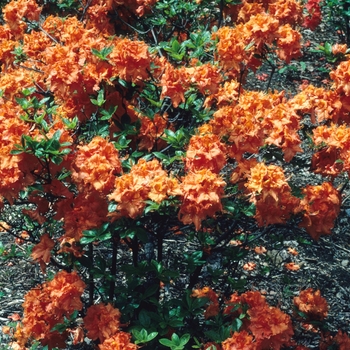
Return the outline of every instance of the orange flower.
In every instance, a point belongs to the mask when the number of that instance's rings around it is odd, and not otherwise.
[[[332,53],[333,55],[337,55],[342,54],[342,55],[346,54],[347,49],[348,49],[346,44],[339,44],[337,43],[332,46]]]
[[[208,298],[209,300],[209,304],[206,309],[204,315],[206,319],[215,316],[219,313],[219,307],[218,294],[215,293],[211,287],[205,287],[201,289],[194,289],[191,295],[192,297],[201,298]]]
[[[311,115],[311,119],[312,123],[321,122],[325,120],[331,120],[337,122],[339,117],[340,111],[342,107],[338,92],[331,90],[327,90],[323,88],[317,88],[311,84],[306,87],[302,91],[287,102],[296,112],[307,113]]]
[[[285,266],[285,268],[291,271],[298,271],[300,268],[301,267],[297,264],[293,262],[289,262],[291,263],[286,263]]]
[[[300,204],[304,211],[304,215],[299,227],[304,227],[309,234],[314,240],[318,240],[321,235],[327,235],[331,234],[331,230],[334,226],[334,222],[340,211],[341,200],[339,192],[328,182],[326,182],[318,186],[310,186],[310,185],[303,189],[304,198],[301,200]]]
[[[133,218],[141,215],[146,204],[145,202],[148,198],[160,204],[167,196],[179,194],[178,187],[178,181],[174,178],[170,178],[162,167],[158,160],[155,159],[148,162],[144,159],[140,159],[131,169],[129,173],[116,178],[114,183],[115,188],[113,192],[108,196],[109,200],[112,200],[118,203],[117,209],[117,213],[110,215],[116,218],[122,216]]]
[[[279,309],[275,307],[264,306],[262,307],[257,307],[249,308],[247,313],[250,317],[248,328],[253,334],[258,349],[279,349],[283,346],[289,346],[292,344],[291,339],[294,333],[290,316],[284,313]]]
[[[65,271],[60,271],[55,275],[54,279],[50,281],[47,285],[47,291],[49,292],[51,304],[51,308],[61,309],[61,314],[70,315],[76,310],[81,310],[83,306],[82,302],[80,298],[86,286],[85,284],[77,274],[76,272],[68,273]],[[56,314],[60,316],[60,313]]]
[[[83,320],[84,322],[84,328],[88,331],[87,334],[88,337],[93,340],[99,339],[103,343],[107,339],[111,337],[116,334],[119,330],[120,320],[121,314],[119,310],[115,308],[110,304],[105,305],[100,303],[100,304],[93,305],[88,308],[86,315]]]
[[[206,134],[195,135],[191,137],[188,148],[186,154],[185,162],[185,166],[187,171],[195,171],[203,169],[208,169],[215,173],[219,173],[222,169],[226,163],[226,149],[225,145],[220,140],[218,136],[210,133],[204,133]]]
[[[237,16],[237,23],[244,23],[248,22],[251,17],[259,14],[264,12],[263,4],[261,3],[253,2],[243,1],[242,6],[241,6]]]
[[[350,340],[349,336],[345,333],[341,332],[343,331],[338,330],[338,332],[334,338],[335,341],[339,348],[337,349],[341,350],[345,350],[350,349]]]
[[[273,2],[269,2],[268,6],[268,10],[270,14],[275,18],[279,20],[280,24],[285,24],[287,23],[293,26],[297,24],[301,24],[303,12],[303,8],[299,2],[294,0],[278,0]]]
[[[320,321],[327,317],[329,307],[326,299],[322,297],[319,290],[314,291],[312,288],[308,288],[307,290],[301,291],[298,297],[294,297],[293,302],[296,307],[302,312],[306,314],[310,320],[316,320]]]
[[[250,262],[247,263],[243,265],[243,269],[246,271],[251,271],[255,270],[256,266],[256,263]]]
[[[276,52],[278,57],[288,63],[293,59],[299,58],[302,54],[301,49],[301,40],[302,36],[298,31],[293,29],[290,24],[286,24],[279,27],[277,33],[278,37],[277,42],[277,47]]]
[[[212,104],[215,100],[216,102],[216,106],[221,107],[225,105],[229,105],[237,101],[239,93],[238,92],[239,90],[243,90],[240,83],[238,81],[234,80],[229,80],[231,81],[226,81],[223,86],[220,86],[217,92],[217,93],[209,95],[205,100],[204,105],[204,107],[209,108]]]
[[[102,350],[135,350],[139,348],[136,344],[130,343],[131,335],[132,334],[124,332],[120,331],[119,330],[116,334],[109,338],[105,340],[104,341],[103,343],[99,345],[99,349]]]
[[[239,79],[238,78],[244,66],[256,66],[262,63],[254,58],[254,45],[249,46],[254,40],[248,30],[243,24],[238,24],[235,28],[227,27],[221,27],[217,32],[213,33],[212,37],[214,40],[219,39],[216,46],[217,58],[221,66],[228,76]]]
[[[151,57],[146,43],[142,41],[132,40],[125,38],[121,39],[118,39],[115,44],[112,52],[110,55],[110,61],[114,66],[114,72],[122,79],[133,82],[141,82],[149,78],[149,74],[148,72],[150,69]]]
[[[299,199],[292,196],[290,187],[286,180],[282,168],[272,165],[267,166],[263,163],[259,163],[251,169],[251,173],[246,184],[245,185],[250,193],[250,201],[256,205],[256,211],[255,218],[260,226],[275,223],[282,223],[289,219],[290,215],[299,211]]]
[[[318,25],[320,24],[322,17],[321,9],[320,4],[321,0],[308,0],[305,6],[309,13],[309,15],[304,17],[304,21],[302,25],[307,28],[312,29],[310,30],[315,30]]]
[[[168,97],[170,98],[174,107],[177,108],[179,104],[185,102],[185,98],[184,94],[189,87],[189,75],[185,67],[181,66],[183,67],[177,69],[173,67],[170,63],[164,61],[160,61],[163,63],[165,69],[161,79],[160,84],[162,87],[161,99]]]
[[[214,342],[208,342],[204,344],[203,344],[201,349],[204,350],[223,350],[220,344],[218,344]]]
[[[41,11],[41,9],[34,0],[14,0],[4,6],[2,10],[5,22],[6,22],[11,30],[11,32],[16,38],[20,38],[23,33],[27,27],[26,23],[23,20],[24,17],[31,21],[38,21]]]
[[[75,198],[60,201],[57,207],[58,215],[57,213],[57,218],[64,217],[64,224],[65,234],[59,238],[63,242],[68,241],[72,238],[78,243],[83,236],[83,231],[98,228],[103,223],[107,221],[108,209],[108,203],[104,197],[99,196],[97,192],[93,192],[86,195],[85,193],[81,193]]]
[[[222,349],[225,350],[258,350],[257,344],[253,341],[253,336],[243,329],[242,331],[238,332],[234,332],[234,334],[229,338],[222,342]]]
[[[339,175],[343,170],[344,164],[341,160],[341,154],[340,150],[334,147],[330,146],[331,147],[325,147],[320,150],[312,155],[311,165],[311,169],[314,173],[319,174],[323,176],[330,176],[335,177]]]
[[[289,247],[287,251],[288,251],[288,253],[294,256],[297,256],[298,254],[297,250],[294,248]]]
[[[75,159],[72,164],[73,169],[72,174],[73,180],[80,186],[82,191],[86,190],[90,191],[90,188],[103,193],[107,193],[112,190],[115,178],[115,175],[121,172],[121,164],[118,155],[118,151],[111,142],[110,143],[101,137],[97,136],[87,145],[79,146]]]
[[[267,252],[266,248],[262,246],[259,246],[254,248],[255,253],[261,255],[261,254],[265,254]]]
[[[82,310],[82,303],[80,298],[85,288],[85,285],[76,272],[68,273],[65,271],[61,271],[54,276],[53,280],[37,287],[29,291],[25,296],[25,300],[23,304],[24,313],[23,320],[23,329],[18,335],[25,344],[26,339],[31,338],[41,341],[42,345],[49,345],[49,347],[58,347],[65,348],[65,341],[68,335],[66,332],[60,333],[51,329],[56,325],[63,322],[65,317],[69,318],[74,310]]]
[[[55,245],[55,241],[51,239],[48,233],[45,234],[40,237],[40,243],[36,244],[32,250],[31,256],[35,261],[39,262],[41,269],[45,274],[46,270],[46,264],[50,262],[51,255],[51,251]]]
[[[206,218],[215,216],[216,213],[221,211],[222,209],[221,199],[224,193],[224,187],[226,184],[224,180],[216,174],[211,172],[212,171],[204,169],[195,172],[191,172],[182,178],[182,182],[179,186],[179,193],[182,198],[182,202],[178,216],[180,221],[186,224],[194,223],[196,230],[199,230],[201,226],[201,222]]]
[[[190,80],[198,89],[203,95],[209,95],[217,93],[220,84],[222,80],[222,76],[221,76],[218,68],[209,63],[189,68],[187,68],[187,72]]]
[[[291,161],[291,160],[297,152],[302,152],[302,148],[300,147],[301,141],[298,135],[299,125],[299,120],[300,118],[292,107],[286,103],[280,103],[269,111],[267,111],[262,122],[262,126],[264,127],[266,135],[265,144],[273,144],[283,149],[284,157],[287,162]]]
[[[345,96],[350,96],[350,60],[347,60],[342,62],[338,65],[336,69],[330,72],[330,78],[334,81],[333,85],[337,92],[345,94]]]

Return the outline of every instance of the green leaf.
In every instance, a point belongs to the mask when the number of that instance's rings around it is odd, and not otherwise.
[[[107,56],[112,52],[114,47],[112,46],[108,47],[106,47],[99,51],[99,50],[92,48],[91,50],[94,55],[100,59],[104,61],[106,61],[108,60]]]
[[[169,157],[160,152],[154,152],[151,154],[154,154],[157,158],[165,160],[168,160]]]
[[[109,120],[113,116],[116,111],[118,106],[110,106],[110,109],[109,107],[108,111],[104,109],[102,109],[100,113],[101,113],[101,117],[100,120]]]
[[[159,339],[159,342],[163,345],[167,347],[173,348],[174,345],[172,341],[168,339],[164,338],[160,338],[162,339]]]

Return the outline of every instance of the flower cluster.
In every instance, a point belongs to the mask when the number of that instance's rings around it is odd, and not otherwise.
[[[209,304],[206,309],[204,315],[205,319],[218,315],[219,311],[219,305],[218,294],[214,292],[213,288],[207,287],[203,287],[205,288],[197,289],[193,290],[193,291],[191,295],[192,297],[201,298],[208,298],[209,302]]]
[[[291,337],[294,335],[291,319],[288,315],[284,313],[279,309],[268,305],[265,298],[257,291],[255,292],[246,292],[241,295],[233,294],[227,304],[224,313],[233,317],[237,312],[237,305],[248,307],[248,311],[249,319],[246,319],[240,331],[236,332],[222,343],[223,350],[238,349],[247,349],[251,350],[266,349],[279,349],[283,346],[288,346],[292,345]]]
[[[121,164],[118,156],[118,152],[112,143],[110,143],[101,137],[95,137],[88,145],[79,146],[72,164],[73,171],[72,172],[72,179],[77,183],[80,190],[88,192],[89,188],[107,194],[112,190],[114,183],[114,179],[117,174],[121,172]]]
[[[182,178],[182,180],[179,186],[179,190],[178,194],[180,195],[182,201],[178,216],[180,221],[181,221],[185,224],[189,224],[194,223],[196,230],[199,230],[201,226],[201,222],[208,217],[214,217],[215,214],[222,211],[222,206],[221,199],[224,194],[224,187],[226,184],[224,180],[218,175],[207,169],[203,169],[194,172],[190,172]]]
[[[223,27],[213,34],[213,38],[218,38],[217,51],[217,57],[220,63],[226,72],[226,75],[237,77],[241,74],[248,68],[254,71],[262,64],[262,59],[267,49],[274,50],[274,44],[277,40],[278,49],[275,51],[279,58],[289,63],[291,59],[301,56],[301,46],[300,42],[301,36],[292,26],[301,22],[302,14],[302,8],[299,3],[293,0],[287,1],[275,1],[270,4],[268,12],[266,12],[262,4],[244,1],[240,9],[237,14],[237,19],[240,23],[233,28],[227,27]]]
[[[299,199],[293,196],[292,197],[291,189],[286,179],[282,168],[274,165],[266,165],[263,163],[259,163],[251,168],[247,183],[245,185],[250,195],[250,199],[256,206],[256,213],[255,217],[259,225],[267,225],[275,223],[283,223],[290,218],[291,214],[298,212],[299,208]]]
[[[303,191],[304,196],[300,203],[301,206],[304,212],[302,221],[300,224],[301,228],[303,226],[313,239],[318,240],[321,235],[326,235],[331,234],[331,229],[333,228],[335,220],[339,214],[341,202],[339,191],[334,188],[330,182],[326,182],[321,185],[316,186],[308,185]]]
[[[129,217],[134,219],[140,215],[141,215],[146,205],[145,200],[151,200],[160,203],[169,196],[178,194],[178,183],[176,179],[168,177],[167,173],[162,167],[158,160],[153,160],[148,162],[141,158],[131,169],[129,173],[123,175],[115,178],[114,189],[112,193],[108,197],[110,201],[115,201],[117,204],[117,212],[110,215],[115,218],[117,218],[122,216]]]
[[[309,15],[304,17],[303,26],[312,30],[313,30],[320,24],[322,17],[320,4],[321,0],[308,0],[305,6],[309,13]]]
[[[48,345],[50,348],[55,347],[65,348],[65,341],[68,335],[67,332],[60,333],[52,330],[55,325],[64,321],[64,317],[69,318],[74,311],[78,311],[82,309],[83,305],[80,298],[85,288],[85,284],[81,279],[76,272],[68,273],[65,271],[59,271],[52,280],[29,291],[25,296],[25,300],[23,304],[24,316],[22,321],[23,327],[21,334],[23,338],[17,340],[20,344],[24,345],[27,339],[32,338],[41,341],[43,345]]]
[[[298,297],[294,297],[293,301],[298,310],[305,314],[310,321],[320,321],[327,317],[329,307],[326,299],[321,296],[320,290],[313,290],[312,288],[308,288],[308,289],[301,291]]]
[[[219,173],[222,169],[226,163],[226,149],[225,144],[221,142],[218,136],[210,132],[211,126],[206,124],[199,129],[200,134],[191,137],[189,145],[186,154],[185,162],[185,166],[188,171],[194,171],[203,169],[207,169],[215,173]]]

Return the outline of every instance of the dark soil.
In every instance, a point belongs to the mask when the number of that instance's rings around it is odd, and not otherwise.
[[[292,299],[302,290],[306,288],[321,289],[321,295],[327,299],[330,308],[327,320],[329,331],[336,333],[339,329],[350,334],[350,189],[348,185],[343,192],[343,205],[332,234],[315,242],[303,231],[296,226],[273,226],[255,242],[257,246],[264,246],[267,250],[266,254],[258,255],[252,249],[239,267],[241,276],[247,278],[246,290],[258,290],[264,293],[269,303],[274,306],[278,306],[285,312],[292,314]],[[338,39],[333,29],[323,24],[314,32],[306,30],[303,34],[306,41],[310,41],[310,47],[304,49],[304,56],[297,62],[291,62],[291,68],[281,73],[275,72],[269,88],[285,91],[290,96],[298,92],[299,85],[305,80],[316,86],[327,86],[328,73],[324,71],[331,68],[321,54],[313,53],[308,49],[317,47],[319,43],[326,42],[335,43]],[[22,304],[27,291],[45,280],[38,266],[26,258],[14,257],[10,259],[0,259],[1,272],[0,277],[0,327],[9,323],[9,316],[15,313],[22,315]],[[318,183],[321,179],[309,171],[307,161],[308,153],[306,148],[304,154],[298,155],[295,161],[284,167],[294,176],[291,180],[300,183]],[[318,349],[320,334],[305,330],[296,325],[295,341],[312,349]],[[170,260],[174,260],[181,251],[186,240],[180,236],[165,241]],[[262,81],[250,74],[246,88],[266,90],[268,81]],[[0,241],[8,252],[15,238],[9,237],[5,232],[0,232]],[[295,262],[301,266],[300,271],[292,272],[285,270],[284,263]],[[258,265],[254,271],[246,272],[241,268],[245,262],[254,262]],[[270,75],[271,67],[265,64],[257,73],[258,76],[264,73]],[[260,228],[249,222],[248,227],[253,233],[263,232],[264,228]],[[295,256],[288,253],[288,247],[295,248],[299,254]],[[0,344],[5,344],[8,338],[0,332]],[[16,250],[25,252],[26,245],[16,245]],[[345,177],[337,181],[340,186],[347,181]],[[306,164],[305,168],[297,164]],[[218,262],[213,261],[213,266]]]

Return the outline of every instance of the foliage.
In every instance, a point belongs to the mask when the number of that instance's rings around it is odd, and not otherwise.
[[[265,2],[148,0],[142,1],[55,1],[14,0],[2,9],[5,23],[0,28],[1,91],[0,120],[0,188],[3,230],[29,246],[32,258],[51,279],[26,293],[22,320],[7,329],[18,349],[40,344],[50,349],[82,344],[101,349],[191,349],[262,349],[295,346],[292,316],[321,329],[329,307],[319,292],[309,289],[294,300],[296,317],[269,305],[260,292],[246,291],[242,271],[254,271],[256,265],[242,262],[250,249],[265,254],[254,242],[276,225],[287,228],[297,225],[315,239],[330,234],[341,207],[341,193],[334,185],[334,179],[350,171],[348,114],[349,96],[347,51],[338,47],[342,62],[330,74],[334,89],[319,88],[309,85],[291,98],[278,91],[250,91],[245,89],[248,72],[254,72],[264,63],[270,64],[273,73],[281,62],[289,63],[301,56],[302,38],[299,29],[300,24],[313,29],[321,19],[319,1],[309,1],[305,6],[294,0]],[[292,186],[282,164],[292,162],[302,151],[302,122],[307,115],[312,120],[309,136],[313,172],[326,178],[320,185]],[[12,222],[6,212],[19,207],[23,214],[21,223]],[[0,245],[0,256],[5,259],[17,256],[13,248],[8,252]],[[346,344],[348,337],[339,332],[333,344]],[[329,43],[322,50],[333,63]],[[297,271],[298,265],[289,262],[285,269]],[[248,228],[255,224],[256,231],[252,234]],[[284,239],[275,237],[276,246]],[[176,248],[176,256],[167,252]]]

